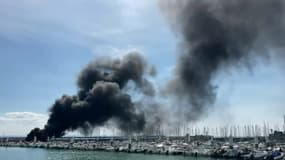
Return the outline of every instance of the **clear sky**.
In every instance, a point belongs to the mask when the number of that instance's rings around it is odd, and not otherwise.
[[[133,50],[140,52],[147,60],[151,64],[156,66],[158,74],[155,80],[157,84],[163,84],[170,76],[175,63],[178,40],[170,28],[167,21],[163,16],[156,1],[152,0],[137,1],[131,0],[87,0],[75,1],[63,0],[59,1],[51,0],[0,0],[0,91],[0,134],[9,135],[24,135],[33,127],[41,126],[46,122],[48,109],[55,100],[63,94],[76,94],[76,78],[81,68],[90,61],[97,57],[104,56],[119,56]],[[218,90],[218,98],[214,107],[209,110],[208,116],[199,123],[210,125],[245,124],[261,124],[265,121],[272,123],[273,125],[282,123],[282,117],[285,113],[284,105],[285,101],[285,75],[283,70],[284,66],[277,61],[283,61],[272,58],[260,61],[250,70],[244,68],[234,69],[221,73],[214,82],[221,84]]]

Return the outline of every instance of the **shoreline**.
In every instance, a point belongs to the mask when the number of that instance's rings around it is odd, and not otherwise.
[[[98,152],[102,152],[111,153],[109,152],[116,153],[125,153],[136,154],[149,155],[153,155],[170,156],[174,156],[195,157],[194,155],[178,154],[170,154],[158,153],[152,152],[154,153],[149,153],[130,151],[116,151],[100,150],[91,150],[81,149],[67,148],[69,149],[63,148],[52,148],[36,147],[30,147],[14,146],[0,146],[0,148],[22,148],[39,149],[56,150],[63,150],[76,151],[80,151],[84,152],[85,151],[90,152],[88,151],[92,152],[90,151]],[[215,157],[205,156],[199,155],[201,156],[197,156],[197,158],[201,157],[218,158],[218,157]],[[225,158],[224,156],[224,159],[236,159],[234,158]],[[219,158],[223,158],[221,157],[219,157]]]
[[[227,143],[222,144],[219,142],[197,142],[187,143],[179,141],[173,142],[162,141],[158,142],[144,142],[136,141],[138,142],[122,141],[83,141],[71,142],[61,141],[39,142],[32,142],[21,141],[17,142],[0,142],[0,147],[9,147],[32,148],[55,149],[70,150],[93,151],[115,152],[134,153],[146,154],[167,155],[175,155],[197,157],[221,158],[228,159],[234,159],[263,160],[281,160],[285,159],[283,151],[285,148],[285,144],[276,144],[270,148],[266,145],[262,143],[257,144],[246,142],[239,142],[231,144],[226,142]]]
[[[131,149],[119,147],[114,147],[112,148],[100,146],[102,147],[79,146],[76,146],[69,144],[62,143],[58,144],[41,142],[39,143],[19,143],[21,144],[10,143],[0,144],[0,147],[7,148],[30,148],[47,149],[66,150],[88,151],[98,151],[105,152],[124,153],[144,154],[166,155],[179,156],[181,156],[201,157],[211,157],[210,155],[206,155],[201,153],[197,153],[196,156],[194,152],[188,151],[171,151],[167,150],[161,151],[163,150],[147,149]]]

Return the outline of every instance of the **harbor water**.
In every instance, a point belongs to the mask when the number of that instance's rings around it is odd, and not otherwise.
[[[195,158],[195,157],[172,156],[160,155],[141,154],[129,153],[106,152],[100,151],[88,151],[68,150],[46,149],[34,148],[30,148],[4,147],[0,147],[0,160],[217,160],[217,159],[202,157]]]

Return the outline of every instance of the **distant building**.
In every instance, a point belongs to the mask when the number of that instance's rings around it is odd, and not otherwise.
[[[197,135],[189,137],[191,140],[192,141],[208,141],[214,138],[212,137],[214,136],[206,135]]]
[[[270,141],[279,142],[285,142],[285,133],[281,131],[275,131],[271,134],[269,134],[269,137],[268,137]]]

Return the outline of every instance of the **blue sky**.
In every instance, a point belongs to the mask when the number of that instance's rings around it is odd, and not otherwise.
[[[0,0],[0,75],[0,122],[5,125],[0,126],[0,133],[22,135],[32,128],[44,124],[47,117],[47,110],[54,100],[64,94],[74,94],[76,90],[76,77],[82,67],[94,58],[102,56],[120,56],[132,50],[142,53],[149,63],[157,67],[158,72],[156,84],[160,81],[165,82],[170,76],[175,63],[178,40],[170,28],[167,21],[160,12],[157,2],[152,0],[139,1],[127,0],[84,0],[71,2],[67,0],[58,1],[52,0],[16,0],[12,1]],[[210,109],[208,117],[198,123],[213,125],[217,124],[222,125],[229,123],[260,123],[267,121],[277,124],[281,123],[284,112],[285,94],[283,66],[273,58],[267,62],[258,62],[250,72],[245,68],[231,70],[221,73],[214,82],[222,84],[218,90],[218,99],[216,105]],[[35,117],[31,121],[28,117]]]

